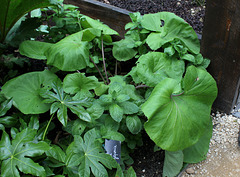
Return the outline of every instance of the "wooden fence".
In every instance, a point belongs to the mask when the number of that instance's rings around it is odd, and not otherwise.
[[[218,97],[214,104],[214,108],[229,114],[236,103],[239,94],[240,78],[240,0],[208,0],[206,6],[206,11],[201,46],[201,51],[203,56],[211,59],[211,63],[208,70],[213,76],[217,82],[219,91]],[[66,0],[63,2],[78,6],[81,13],[91,17],[95,19],[99,19],[120,33],[120,37],[123,37],[125,32],[124,27],[130,20],[128,15],[129,11],[125,10],[109,5],[93,0]]]

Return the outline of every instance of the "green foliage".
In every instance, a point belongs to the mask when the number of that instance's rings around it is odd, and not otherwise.
[[[179,82],[173,79],[166,79],[159,83],[154,89],[150,97],[142,107],[143,112],[148,117],[148,121],[145,124],[144,128],[153,141],[164,150],[173,151],[182,150],[196,143],[200,139],[209,123],[209,117],[211,109],[211,106],[217,95],[217,88],[216,83],[209,73],[193,66],[190,66],[187,71],[183,80],[182,85],[183,90],[179,90]]]
[[[33,142],[33,140],[36,134],[36,130],[28,129],[29,128],[25,129],[21,132],[16,135],[16,137],[11,140],[6,132],[3,132],[3,134],[0,143],[0,158],[2,161],[1,168],[1,172],[2,176],[17,176],[15,177],[19,176],[20,177],[19,171],[20,171],[27,174],[31,174],[37,176],[45,176],[46,174],[44,168],[37,163],[33,161],[30,157],[34,157],[42,155],[45,151],[49,149],[48,143],[44,142]]]
[[[170,12],[162,12],[144,15],[137,13],[130,14],[131,22],[125,26],[126,32],[124,39],[112,42],[112,36],[118,33],[99,21],[83,15],[72,5],[63,5],[61,1],[53,1],[57,6],[40,9],[31,13],[34,19],[30,18],[25,22],[34,20],[47,22],[39,28],[35,30],[43,34],[41,42],[32,40],[21,43],[19,50],[21,54],[39,61],[47,65],[48,70],[28,73],[21,75],[10,80],[6,78],[0,94],[0,128],[3,132],[0,144],[0,175],[5,176],[19,176],[23,174],[30,174],[36,176],[82,176],[86,177],[95,176],[117,176],[122,177],[137,176],[133,168],[128,166],[134,162],[130,155],[136,147],[143,145],[141,133],[143,128],[156,145],[154,150],[165,150],[163,176],[174,176],[178,174],[184,162],[189,163],[195,163],[205,159],[212,131],[212,125],[209,118],[212,104],[217,95],[216,83],[209,73],[204,69],[211,63],[200,54],[200,44],[196,34],[193,30],[184,20]],[[121,141],[121,161],[120,165],[109,155],[104,152],[103,144],[106,139]],[[21,30],[16,28],[14,33],[21,34]],[[22,34],[28,33],[27,27]],[[37,28],[33,24],[32,29]]]
[[[10,80],[6,83],[4,85],[2,88],[2,92],[6,97],[10,98],[12,97],[14,104],[22,113],[27,114],[36,114],[43,113],[49,110],[50,105],[42,102],[44,100],[43,99],[40,95],[40,91],[41,87],[49,85],[55,80],[58,79],[56,75],[49,71],[45,70],[46,71],[38,72],[33,72],[22,75]]]

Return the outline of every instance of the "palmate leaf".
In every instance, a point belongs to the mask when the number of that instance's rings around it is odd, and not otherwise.
[[[148,14],[144,15],[141,23],[143,27],[147,29],[147,30],[154,31],[147,37],[146,42],[152,50],[156,50],[161,47],[165,44],[174,40],[174,39],[178,39],[182,41],[189,50],[191,52],[195,54],[199,53],[200,51],[200,43],[196,34],[190,25],[181,18],[172,13],[168,12],[161,12],[153,14]]]
[[[64,174],[68,174],[68,176],[73,177],[79,177],[78,173],[77,175],[78,170],[77,166],[73,165],[72,167],[72,164],[76,162],[75,161],[76,156],[74,156],[73,147],[74,149],[74,143],[71,143],[66,150],[66,152],[65,152],[58,146],[54,146],[46,152],[46,154],[48,157],[47,161],[45,162],[49,165],[48,166],[53,168],[62,167],[63,171]]]
[[[28,129],[25,129],[21,132],[16,135],[15,139],[11,141],[7,133],[3,131],[2,137],[0,143],[0,159],[2,160],[1,169],[1,176],[4,177],[20,177],[20,175],[19,171],[20,171],[26,174],[31,174],[35,176],[46,176],[45,169],[37,163],[36,163],[29,157],[34,157],[42,155],[42,154],[50,148],[48,144],[45,142],[32,143],[36,134],[36,130],[30,129],[26,128]]]
[[[115,160],[108,154],[105,154],[103,151],[102,144],[96,140],[97,136],[95,129],[93,129],[84,134],[84,140],[79,136],[74,136],[74,141],[75,145],[73,150],[77,159],[75,162],[79,167],[78,172],[79,176],[84,177],[89,177],[91,173],[95,176],[100,177],[107,177],[108,175],[107,170],[104,168],[107,167],[108,169],[117,168],[117,164]],[[90,171],[91,168],[91,172]]]
[[[47,70],[40,72],[35,72],[27,73],[10,80],[3,85],[2,89],[2,93],[8,98],[12,98],[14,106],[16,106],[22,113],[27,114],[36,114],[43,113],[49,110],[50,106],[49,104],[43,103],[43,99],[40,95],[39,90],[40,90],[42,86],[47,86],[51,84],[52,82],[58,78],[56,75],[51,72]]]
[[[67,125],[67,121],[68,117],[67,113],[67,109],[69,109],[81,119],[85,121],[90,122],[91,120],[91,118],[89,114],[82,106],[83,105],[87,105],[91,104],[89,103],[87,98],[80,100],[72,100],[72,98],[63,91],[62,82],[58,80],[57,82],[53,82],[52,85],[53,92],[47,89],[42,89],[41,93],[40,93],[43,98],[45,98],[44,102],[47,103],[52,103],[51,107],[50,108],[50,113],[52,114],[56,112],[57,112],[57,116],[60,122],[65,126]]]
[[[142,110],[148,119],[144,127],[147,133],[154,142],[160,147],[165,150],[172,151],[182,150],[193,145],[198,141],[205,131],[209,123],[209,118],[212,104],[217,95],[217,88],[215,80],[212,77],[207,71],[199,69],[191,65],[187,70],[186,74],[183,80],[183,92],[179,94],[176,94],[176,88],[178,91],[178,81],[171,79],[166,79],[160,82],[154,89],[146,103],[142,105]]]
[[[63,83],[63,88],[66,93],[76,94],[77,93],[76,97],[81,99],[82,98],[90,97],[93,95],[88,91],[94,89],[100,85],[100,84],[95,76],[92,76],[86,77],[84,73],[75,73],[73,74],[69,74],[64,78]]]
[[[179,60],[175,58],[171,58],[166,55],[166,54],[159,52],[150,52],[140,57],[137,62],[137,66],[129,73],[133,78],[136,83],[143,83],[147,85],[152,87],[156,86],[159,82],[166,78],[172,78],[180,82],[182,78],[182,76],[185,70],[185,66],[184,61]]]

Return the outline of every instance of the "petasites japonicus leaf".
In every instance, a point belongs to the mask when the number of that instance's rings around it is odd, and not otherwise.
[[[182,85],[183,91],[179,93],[178,82],[173,79],[166,79],[160,82],[154,89],[148,100],[142,105],[142,110],[148,119],[144,127],[147,133],[154,142],[160,147],[165,150],[172,151],[182,150],[196,143],[204,133],[209,123],[209,118],[212,104],[217,95],[217,86],[215,81],[207,71],[199,69],[193,66],[188,67]]]
[[[73,150],[76,156],[78,157],[75,162],[76,165],[79,165],[78,172],[79,176],[84,177],[89,177],[91,173],[91,171],[94,176],[103,177],[107,177],[108,175],[107,171],[105,167],[109,168],[107,169],[117,168],[117,163],[110,155],[105,153],[103,150],[102,145],[96,138],[98,138],[97,133],[94,128],[91,130],[84,134],[84,141],[81,136],[75,135],[74,138],[75,147]]]
[[[17,134],[15,138],[11,141],[8,134],[5,132],[3,132],[2,137],[0,143],[0,160],[2,160],[1,169],[1,176],[4,177],[20,177],[20,172],[22,172],[26,174],[30,174],[36,176],[46,176],[46,173],[44,168],[37,163],[36,163],[30,158],[33,157],[39,156],[41,155],[50,148],[48,144],[45,142],[36,142],[38,143],[33,142],[34,138],[36,134],[36,130],[30,129],[27,128]]]
[[[132,77],[135,82],[138,83],[142,83],[152,87],[156,86],[159,82],[166,78],[172,78],[179,81],[180,82],[182,78],[182,76],[185,70],[185,66],[184,61],[176,59],[177,58],[171,58],[167,55],[165,53],[157,52],[150,52],[144,55],[143,55],[139,58],[137,62],[137,66],[133,68],[131,72],[129,73]]]
[[[50,104],[43,103],[43,99],[40,95],[40,91],[41,87],[50,85],[53,81],[59,79],[56,75],[51,72],[47,70],[44,71],[27,73],[12,79],[5,83],[2,88],[2,93],[8,98],[12,98],[14,106],[16,106],[22,113],[27,114],[36,114],[43,113],[49,110],[50,106]]]

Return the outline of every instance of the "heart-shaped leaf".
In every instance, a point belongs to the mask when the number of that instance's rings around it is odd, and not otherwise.
[[[47,58],[47,64],[52,65],[64,71],[73,71],[80,70],[86,68],[89,64],[89,44],[88,42],[92,40],[95,36],[95,34],[91,33],[90,29],[86,29],[86,30],[81,31],[74,34],[70,35],[53,45],[47,50],[46,50],[45,54]]]
[[[19,50],[20,54],[26,56],[30,58],[37,59],[46,59],[46,58],[45,54],[44,54],[46,50],[52,46],[54,44],[44,42],[36,41],[32,41],[28,40],[23,42],[20,44]]]
[[[10,80],[4,84],[2,88],[2,92],[6,97],[11,98],[13,99],[14,103],[14,104],[22,113],[27,114],[36,114],[43,113],[49,110],[50,106],[49,104],[43,103],[43,99],[40,95],[39,91],[41,87],[49,85],[55,80],[58,78],[56,75],[51,72],[47,70],[40,72],[33,72],[25,74],[22,75]]]
[[[206,129],[203,135],[196,144],[187,148],[183,150],[184,156],[184,162],[189,163],[197,163],[206,159],[207,152],[208,154],[210,140],[212,136],[212,132],[213,128],[211,118],[209,120],[209,124]]]
[[[156,50],[161,47],[165,44],[176,39],[177,39],[181,40],[192,53],[196,54],[200,52],[200,43],[197,35],[194,31],[190,25],[181,18],[172,13],[168,12],[158,12],[160,13],[151,14],[147,14],[143,16],[143,19],[141,23],[143,27],[149,30],[154,31],[147,37],[146,42],[152,50]]]
[[[173,79],[166,79],[160,82],[154,89],[147,102],[142,105],[142,110],[149,120],[145,124],[144,128],[152,140],[160,147],[165,150],[172,151],[182,150],[193,145],[198,141],[205,131],[209,123],[209,118],[212,104],[217,95],[217,88],[215,80],[212,77],[207,71],[199,69],[191,65],[187,70],[186,74],[183,80],[183,92],[179,94],[175,93],[178,88],[178,82]]]
[[[183,152],[181,151],[169,152],[171,151],[165,151],[165,155],[163,171],[163,176],[166,177],[175,177],[180,171],[182,167],[183,163]]]
[[[138,59],[137,64],[137,65],[130,73],[136,83],[143,83],[147,85],[152,87],[156,86],[159,82],[166,78],[172,78],[180,82],[182,78],[182,76],[185,70],[185,66],[184,61],[179,60],[175,58],[171,58],[166,55],[166,54],[159,52],[150,52],[144,55],[143,55]]]

